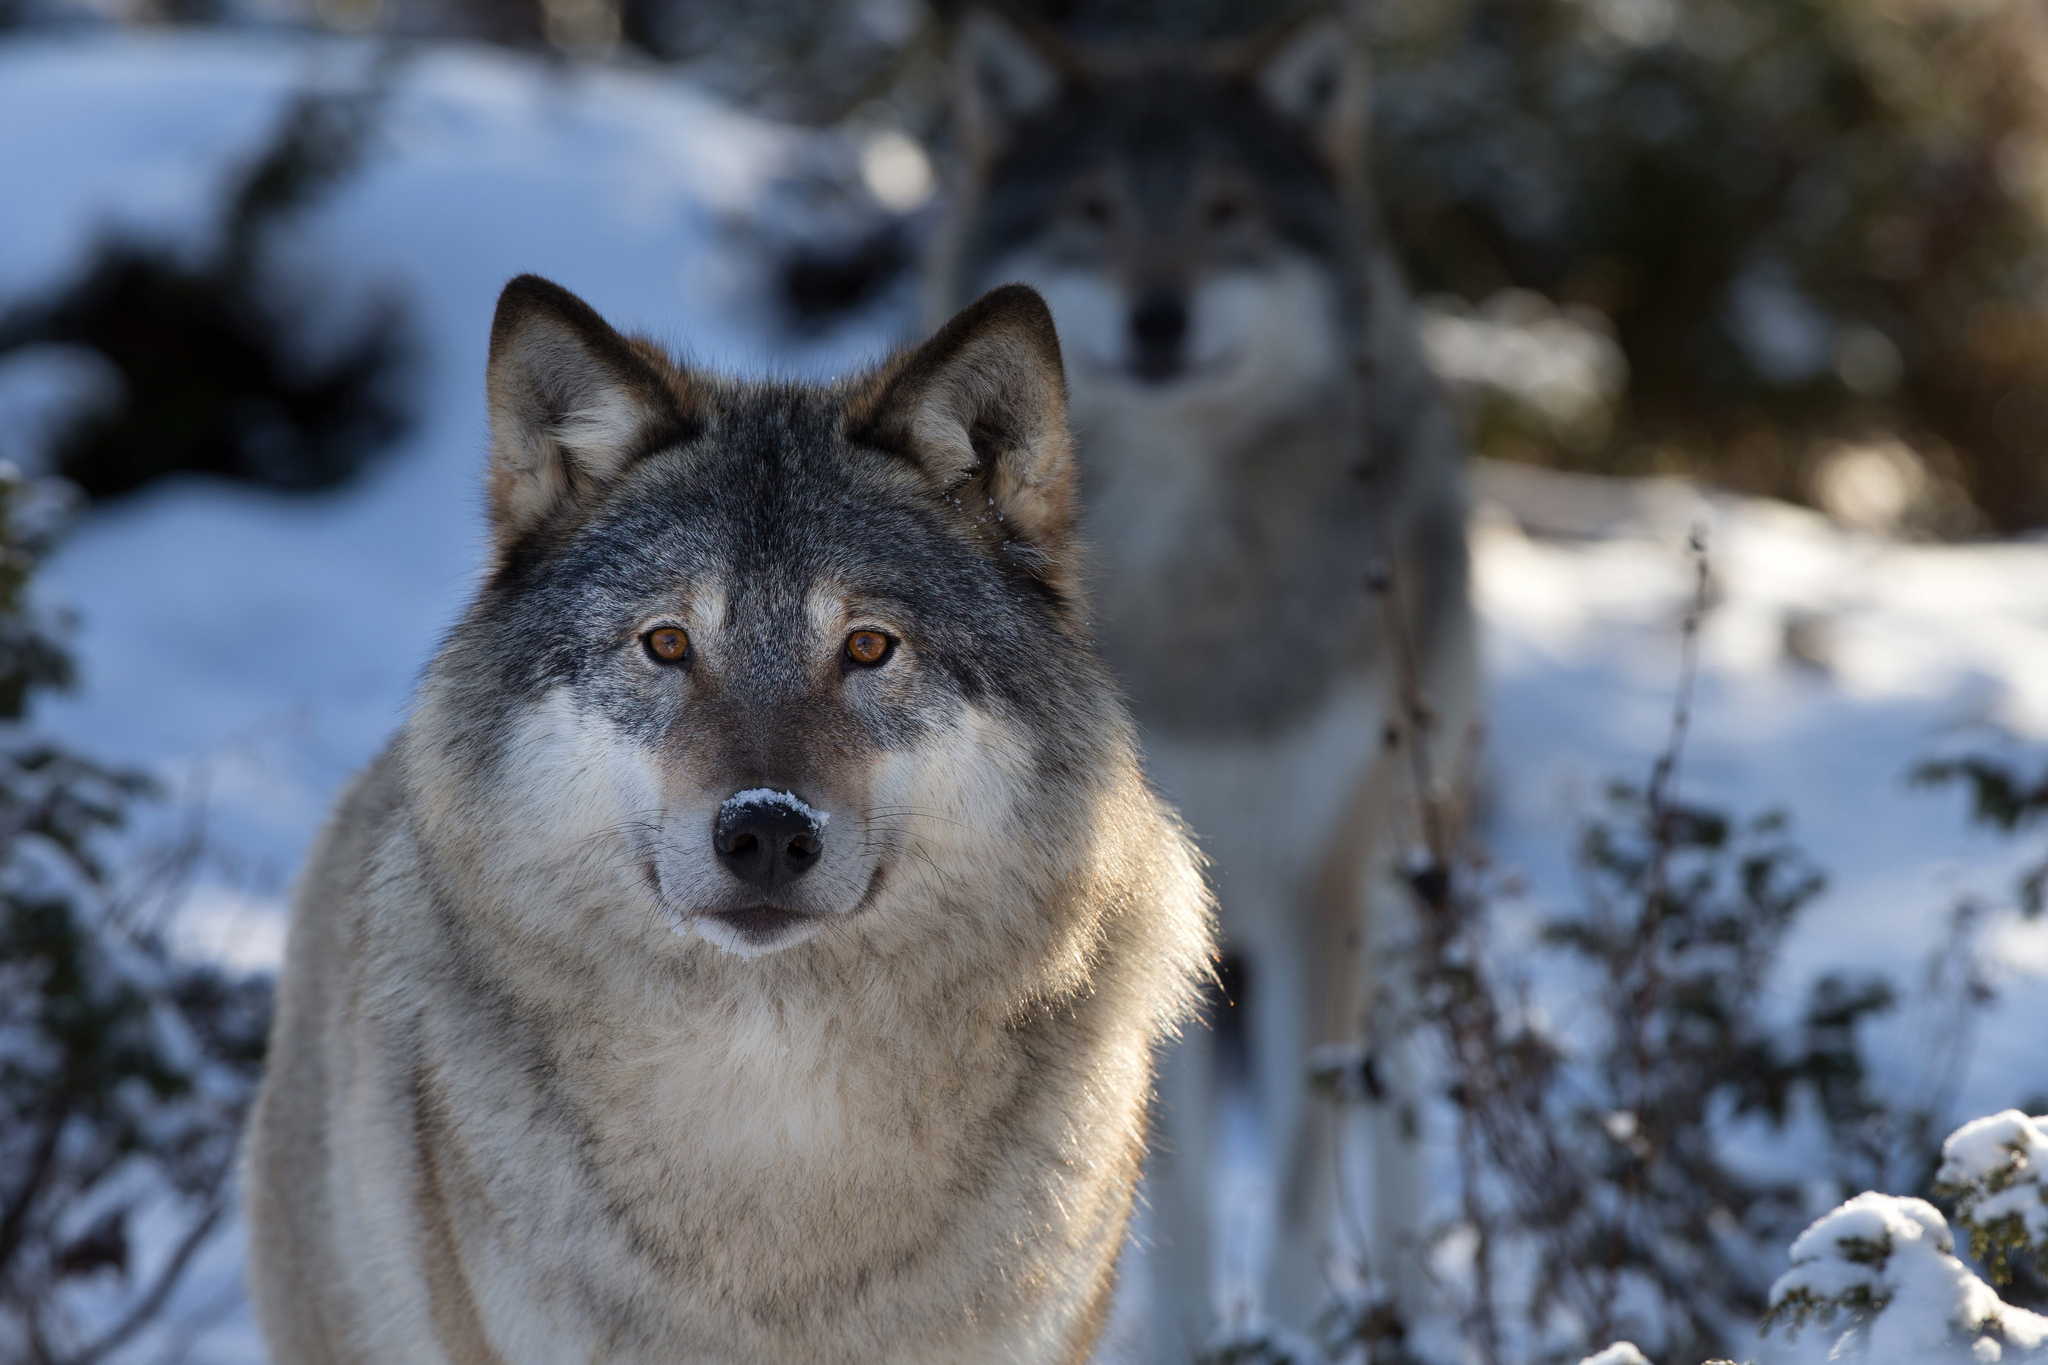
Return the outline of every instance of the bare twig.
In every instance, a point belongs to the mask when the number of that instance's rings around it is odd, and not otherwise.
[[[212,1234],[226,1211],[226,1201],[219,1190],[209,1192],[206,1209],[187,1231],[149,1288],[113,1328],[66,1360],[66,1365],[92,1365],[123,1345],[160,1314],[191,1260]]]
[[[1669,886],[1669,865],[1675,842],[1676,796],[1697,678],[1699,629],[1709,603],[1710,567],[1705,524],[1696,524],[1687,540],[1694,567],[1692,596],[1681,622],[1680,665],[1667,741],[1654,762],[1644,799],[1651,833],[1650,860],[1641,921],[1636,940],[1636,982],[1630,1003],[1633,1062],[1633,1106],[1628,1115],[1634,1124],[1633,1160],[1625,1167],[1614,1219],[1594,1336],[1596,1342],[1613,1335],[1613,1307],[1621,1266],[1628,1247],[1628,1224],[1649,1165],[1657,1158],[1659,1137],[1650,1126],[1649,1079],[1653,1047],[1650,1030],[1662,985],[1660,944]]]
[[[1492,1217],[1486,1208],[1480,1187],[1481,1163],[1478,1134],[1474,1125],[1461,1116],[1458,1144],[1462,1211],[1475,1239],[1473,1251],[1474,1298],[1467,1322],[1477,1342],[1482,1360],[1489,1365],[1498,1365],[1502,1358],[1501,1332],[1493,1275]]]

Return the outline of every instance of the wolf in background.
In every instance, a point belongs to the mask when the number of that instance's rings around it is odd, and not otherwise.
[[[1402,1041],[1399,948],[1410,912],[1387,867],[1415,793],[1399,743],[1395,646],[1367,579],[1392,583],[1410,626],[1415,678],[1435,719],[1422,733],[1437,774],[1451,773],[1471,728],[1476,688],[1458,432],[1425,365],[1408,295],[1375,216],[1366,180],[1367,66],[1345,21],[1327,13],[1232,50],[1081,50],[988,9],[965,14],[955,44],[960,185],[927,280],[937,314],[999,281],[1026,280],[1046,294],[1064,345],[1094,570],[1098,638],[1131,697],[1149,767],[1212,861],[1236,1003],[1168,1060],[1151,1169],[1155,1358],[1184,1360],[1212,1329],[1217,1230],[1209,1196],[1219,1106],[1233,1080],[1250,1088],[1275,1170],[1278,1233],[1261,1298],[1264,1312],[1301,1327],[1330,1283],[1334,1262],[1365,1266],[1411,1304],[1419,1288],[1420,1184],[1414,1063]],[[1336,1246],[1340,1151],[1332,1108],[1306,1098],[1307,1055],[1316,1044],[1364,1040],[1387,1093],[1363,1117],[1371,1169],[1345,1181],[1364,1245]]]
[[[890,1362],[1081,1362],[1103,1324],[1138,1176],[1155,1045],[1192,1007],[1211,944],[1205,897],[1191,850],[1141,774],[1127,712],[1087,640],[1072,548],[1074,504],[1060,353],[1043,301],[1021,286],[987,296],[921,348],[836,387],[736,382],[685,370],[549,282],[522,276],[501,297],[490,344],[492,568],[428,672],[406,726],[339,804],[298,887],[266,1083],[254,1116],[246,1177],[253,1301],[277,1365]]]

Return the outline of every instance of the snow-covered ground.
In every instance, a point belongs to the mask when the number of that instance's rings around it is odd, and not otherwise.
[[[400,720],[415,675],[469,590],[481,548],[482,372],[490,309],[505,278],[529,269],[562,281],[615,321],[655,333],[712,367],[831,374],[884,349],[904,320],[888,309],[799,348],[787,341],[767,303],[747,217],[796,146],[792,134],[733,114],[661,75],[578,69],[474,48],[418,51],[398,71],[372,159],[294,238],[336,311],[386,281],[409,293],[422,347],[417,426],[403,445],[346,492],[304,499],[197,481],[164,485],[84,518],[44,573],[43,592],[77,612],[81,690],[42,709],[39,721],[81,749],[158,768],[178,791],[164,822],[203,809],[216,854],[183,923],[193,946],[243,964],[278,960],[288,879],[338,787]],[[1692,524],[1707,527],[1716,588],[1684,781],[1689,795],[1740,809],[1783,808],[1831,883],[1793,939],[1779,996],[1788,1008],[1821,969],[1882,969],[1910,990],[1959,893],[2006,904],[2019,849],[1967,826],[1961,794],[1908,788],[1913,762],[1997,727],[2048,740],[2048,543],[1912,547],[1859,536],[1797,509],[1657,485],[1589,493],[1488,470],[1474,536],[1491,696],[1489,842],[1528,873],[1539,901],[1569,899],[1571,836],[1610,776],[1643,774],[1668,725]],[[356,80],[369,54],[362,46],[279,37],[164,35],[14,40],[0,52],[0,303],[49,286],[82,261],[98,231],[116,224],[189,238],[204,228],[223,172],[266,140],[282,102],[299,82]],[[1880,1024],[1877,1055],[1892,1085],[1948,1096],[1956,1121],[2048,1094],[2048,927],[2003,917],[1988,940],[2002,994],[1963,1068],[1935,1054],[1911,1008]],[[51,367],[48,357],[0,365],[0,454],[16,436]],[[193,1347],[196,1362],[261,1359],[245,1312],[230,1312]],[[232,1296],[238,1249],[226,1245],[185,1296],[196,1309]]]
[[[2000,909],[1987,944],[2000,996],[1961,1075],[1928,1051],[1924,1022],[1910,1008],[1879,1026],[1875,1054],[1893,1082],[1952,1095],[1960,1119],[2048,1094],[2048,1054],[2037,1044],[2048,1024],[2048,923],[2023,924],[2010,910],[2015,872],[2038,847],[1970,827],[1961,791],[1910,786],[1906,774],[1919,760],[1955,751],[2018,752],[2048,736],[2048,542],[1911,546],[1841,530],[1817,513],[1773,502],[1700,494],[1677,482],[1578,490],[1570,477],[1487,468],[1476,481],[1482,493],[1474,540],[1490,682],[1492,847],[1535,881],[1539,900],[1570,897],[1571,829],[1598,806],[1601,784],[1616,774],[1642,781],[1669,728],[1679,664],[1679,620],[1693,593],[1689,530],[1705,529],[1713,579],[1683,783],[1686,797],[1747,814],[1778,807],[1791,815],[1796,839],[1829,877],[1827,892],[1803,914],[1786,953],[1786,1001],[1822,970],[1883,970],[1910,993],[1948,926],[1947,911],[1966,893]],[[1523,521],[1600,538],[1531,538],[1503,508],[1523,508]]]

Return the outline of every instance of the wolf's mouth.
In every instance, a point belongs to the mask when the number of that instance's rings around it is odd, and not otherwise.
[[[817,917],[805,912],[765,904],[714,913],[710,917],[729,927],[743,939],[751,943],[768,943],[781,937],[790,929],[801,922]]]
[[[841,912],[815,912],[762,903],[734,909],[706,912],[704,918],[715,920],[730,929],[745,942],[755,945],[767,945],[782,939],[794,928],[808,921],[828,921],[849,919],[867,909],[877,894],[884,879],[884,868],[877,866],[861,899],[851,909]]]

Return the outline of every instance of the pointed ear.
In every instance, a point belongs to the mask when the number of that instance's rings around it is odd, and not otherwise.
[[[1365,54],[1348,24],[1337,13],[1325,13],[1284,28],[1267,38],[1252,52],[1248,75],[1254,87],[1272,108],[1307,131],[1333,172],[1342,180],[1361,174],[1370,119],[1370,73]]]
[[[1064,594],[1073,590],[1067,552],[1075,518],[1075,481],[1062,360],[1051,314],[1036,290],[1014,283],[995,289],[965,309],[923,346],[892,361],[856,389],[847,409],[847,436],[906,459],[987,541]]]
[[[697,426],[675,384],[667,361],[651,343],[621,336],[584,302],[556,284],[531,274],[511,280],[500,296],[492,326],[486,385],[492,438],[490,498],[496,540],[501,549],[564,508],[588,504],[628,466],[659,447],[689,438]]]
[[[975,164],[985,164],[1002,150],[1018,122],[1051,105],[1071,78],[1072,59],[1051,33],[1032,29],[986,8],[971,8],[960,21],[954,46],[955,120],[962,152]]]

